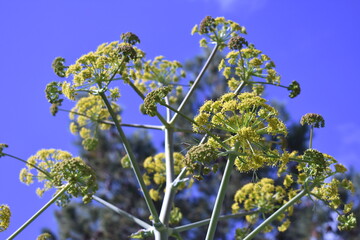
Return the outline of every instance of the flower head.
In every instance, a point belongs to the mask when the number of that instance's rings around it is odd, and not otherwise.
[[[150,116],[155,116],[157,111],[157,103],[160,103],[164,101],[163,98],[165,98],[172,89],[171,85],[166,87],[161,87],[157,89],[152,91],[145,97],[144,101],[144,105],[145,113],[149,115]]]
[[[43,187],[37,189],[37,194],[41,196],[45,192],[53,188],[57,188],[58,190],[67,184],[71,184],[66,193],[59,198],[57,203],[60,205],[66,205],[71,197],[75,197],[82,196],[85,204],[90,201],[93,194],[96,192],[97,188],[95,173],[80,157],[74,157],[69,153],[65,151],[52,149],[45,149],[39,151],[27,160],[27,167],[21,170],[20,177],[21,181],[27,184],[31,184],[35,178],[36,180],[43,183]]]
[[[4,156],[3,155],[3,150],[4,148],[8,148],[8,145],[6,144],[2,144],[1,142],[0,147],[0,157]]]
[[[230,20],[225,20],[223,17],[213,18],[210,16],[206,16],[201,22],[199,26],[196,24],[192,30],[192,34],[197,33],[206,37],[200,40],[201,46],[206,47],[208,42],[207,39],[209,39],[211,43],[217,43],[220,49],[227,47],[227,41],[232,37],[237,36],[240,34],[246,34],[245,28],[234,22]],[[236,46],[232,43],[231,45]]]
[[[5,230],[9,227],[11,214],[9,206],[5,205],[0,205],[0,232],[1,232]]]
[[[218,168],[218,164],[215,162],[218,156],[218,151],[214,147],[209,144],[205,143],[206,144],[201,144],[190,148],[186,155],[184,159],[185,161],[186,166],[187,166],[191,173],[195,174],[194,177],[198,179],[202,178],[201,174],[207,174],[211,172],[216,172]]]
[[[131,32],[129,32],[121,34],[121,39],[126,43],[130,43],[128,44],[135,45],[136,43],[140,43],[140,40],[138,36]]]
[[[231,50],[241,50],[245,44],[246,47],[248,44],[244,37],[238,36],[233,36],[235,37],[231,37],[229,41],[228,46]]]
[[[312,113],[308,113],[303,116],[302,117],[300,121],[301,125],[305,125],[306,124],[312,126],[316,128],[323,128],[325,125],[325,121],[323,117],[319,114]]]
[[[65,61],[65,59],[61,57],[57,57],[57,59],[56,57],[52,63],[52,67],[55,73],[60,77],[64,77],[67,75],[65,74],[67,66],[64,65]]]
[[[299,95],[301,91],[300,85],[297,81],[294,81],[289,85],[288,89],[290,92],[289,97],[292,98],[293,98]]]

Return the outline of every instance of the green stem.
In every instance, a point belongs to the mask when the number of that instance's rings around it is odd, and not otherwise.
[[[307,191],[306,189],[305,189],[301,191],[294,197],[280,208],[269,217],[263,222],[255,229],[248,235],[243,239],[246,240],[250,240],[252,239],[259,233],[269,224],[274,220],[287,209],[292,206],[299,200],[304,196],[306,195]]]
[[[210,64],[217,51],[219,46],[217,45],[215,45],[205,64],[194,82],[187,94],[184,98],[174,115],[170,122],[170,124],[173,124],[175,122],[179,115],[178,113],[182,111],[184,107],[189,100],[199,83],[207,68]]]
[[[93,195],[93,199],[106,207],[121,215],[142,227],[146,229],[148,229],[152,227],[152,226],[140,219],[119,208],[112,204],[104,200],[97,196]]]
[[[41,214],[51,205],[71,186],[72,185],[68,184],[64,186],[63,187],[49,202],[48,202],[38,211],[29,219],[19,228],[10,236],[6,239],[9,240],[13,239],[19,234],[30,224]]]
[[[131,163],[134,173],[145,199],[147,205],[152,217],[157,225],[160,221],[155,206],[151,198],[147,188],[142,177],[142,175],[138,164],[132,151],[129,143],[120,125],[120,123],[111,105],[106,96],[102,91],[100,94],[115,124],[115,126],[123,143],[123,145]]]
[[[178,227],[173,228],[172,230],[179,233],[185,231],[198,227],[204,226],[208,224],[211,220],[211,218],[209,218],[196,222],[192,223]],[[225,215],[220,216],[218,219],[220,221],[238,217],[243,217],[243,216],[255,214],[259,212],[259,210],[255,210],[255,211],[244,212],[240,213]]]
[[[173,130],[171,129],[166,129],[165,132],[165,156],[166,178],[166,189],[162,206],[160,214],[160,218],[161,222],[167,226],[170,219],[170,213],[175,194],[175,192],[172,184],[175,178],[174,168],[173,147]]]
[[[309,145],[309,149],[312,149],[313,136],[314,128],[312,124],[310,127],[310,132]]]
[[[194,121],[194,120],[182,113],[170,106],[164,103],[159,102],[161,103],[160,104],[170,109],[176,113],[177,113],[184,118],[195,125],[199,127],[202,127]],[[223,148],[228,149],[228,147],[227,145],[222,142],[224,141],[219,140],[216,136],[209,131],[203,128],[202,128],[206,133],[208,135],[212,137],[213,137],[213,139],[219,143]]]
[[[214,237],[217,225],[217,223],[219,219],[220,213],[224,198],[225,198],[226,191],[230,178],[231,174],[234,164],[236,156],[237,155],[230,155],[227,162],[219,189],[213,210],[208,229],[206,237],[206,240],[212,240]],[[237,147],[236,145],[234,151],[237,151]]]
[[[13,158],[22,162],[30,166],[31,166],[37,170],[41,172],[45,175],[50,178],[52,178],[50,174],[48,173],[50,172],[45,171],[37,166],[33,164],[27,162],[27,161],[17,157],[3,152],[2,154],[5,156],[7,156]]]
[[[129,127],[139,128],[150,129],[160,130],[164,130],[164,128],[165,127],[156,125],[140,124],[130,124],[123,123],[119,124],[122,126]],[[57,109],[60,111],[71,113],[81,116],[82,116],[86,117],[90,119],[92,118],[88,116],[84,114],[83,114],[73,111],[71,111],[63,109]],[[111,121],[105,120],[94,120],[97,122],[105,124],[114,125],[115,125],[115,123]]]

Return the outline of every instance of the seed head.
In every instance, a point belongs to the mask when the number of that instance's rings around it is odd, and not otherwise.
[[[235,36],[233,37],[229,40],[228,47],[232,50],[241,50],[245,44],[246,47],[248,44],[249,43],[245,40],[246,39],[240,36]]]
[[[136,43],[140,43],[140,38],[139,40],[138,36],[131,32],[126,32],[128,33],[124,33],[121,35],[121,39],[126,43],[130,43],[128,44],[135,45]]]
[[[325,126],[325,122],[323,117],[321,115],[313,113],[308,113],[303,116],[302,115],[301,122],[300,120],[301,125],[306,125],[304,124],[310,125],[316,128],[323,128]]]

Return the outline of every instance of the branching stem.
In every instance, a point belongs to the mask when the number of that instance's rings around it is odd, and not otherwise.
[[[30,224],[40,215],[50,206],[71,186],[72,185],[68,184],[64,186],[63,186],[61,190],[54,196],[53,196],[51,200],[49,201],[39,210],[31,217],[19,228],[10,236],[6,239],[8,240],[12,240],[13,239],[19,234]]]
[[[141,174],[139,166],[136,160],[133,152],[122,128],[112,107],[106,96],[102,91],[101,93],[99,93],[105,104],[115,124],[115,126],[123,143],[126,152],[128,156],[130,161],[137,180],[145,199],[146,203],[151,214],[155,222],[156,223],[160,223],[159,217],[154,204],[151,198],[148,190],[145,184]]]
[[[152,226],[140,219],[121,209],[110,203],[95,195],[93,195],[93,199],[101,204],[117,213],[131,221],[146,229],[150,229]]]

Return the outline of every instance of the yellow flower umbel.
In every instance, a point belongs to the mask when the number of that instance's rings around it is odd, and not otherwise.
[[[76,105],[71,111],[69,116],[72,121],[70,125],[70,131],[74,134],[78,134],[83,139],[82,144],[86,150],[93,150],[96,148],[98,140],[97,139],[97,132],[101,130],[105,130],[110,129],[111,125],[103,122],[111,120],[110,114],[105,105],[103,101],[99,95],[89,95],[88,97],[84,97],[79,100]],[[120,113],[120,108],[117,104],[113,102],[112,107],[116,113]],[[120,115],[118,115],[119,122],[121,119]]]
[[[65,151],[52,149],[45,149],[39,151],[34,155],[28,158],[26,168],[22,169],[20,175],[20,180],[27,184],[31,184],[35,178],[44,185],[42,188],[37,188],[36,193],[40,196],[42,196],[44,192],[54,188],[60,189],[63,185],[70,184],[69,190],[59,198],[58,203],[60,205],[64,205],[68,203],[69,199],[73,196],[75,197],[82,196],[84,203],[89,202],[97,189],[97,185],[94,171],[88,166],[85,163],[80,157],[74,157],[69,153]]]
[[[9,206],[5,205],[0,205],[0,232],[4,231],[9,227],[11,214]]]
[[[154,201],[161,200],[160,190],[164,189],[166,182],[166,174],[165,157],[165,153],[160,153],[153,156],[147,157],[144,161],[143,165],[146,171],[143,176],[146,185],[151,185],[154,187],[150,191],[152,197]],[[174,152],[173,156],[174,160],[174,171],[175,175],[178,175],[183,167],[185,167],[184,156],[180,153]],[[177,189],[182,189],[185,187],[185,183],[180,183]]]
[[[213,131],[219,132],[217,139],[210,137],[208,141],[214,148],[222,148],[219,141],[231,148],[236,144],[240,144],[235,163],[239,171],[247,171],[254,170],[266,165],[274,165],[278,159],[271,156],[279,156],[278,150],[271,149],[267,138],[287,134],[287,129],[283,122],[279,119],[277,110],[266,103],[266,100],[258,96],[254,93],[244,93],[237,95],[231,93],[227,93],[221,97],[216,101],[208,101],[200,108],[199,113],[193,120],[197,123],[192,126],[195,132]]]
[[[222,17],[213,18],[210,16],[206,16],[201,22],[199,26],[195,25],[192,30],[191,34],[197,33],[200,35],[206,36],[200,40],[200,47],[207,47],[208,42],[215,44],[214,43],[218,44],[219,48],[222,49],[227,46],[227,42],[230,38],[235,36],[239,36],[239,34],[246,34],[246,30],[245,27],[241,26],[237,23],[230,20],[226,20],[226,19]]]
[[[274,185],[274,179],[264,178],[256,183],[249,183],[245,185],[240,189],[236,193],[234,197],[234,203],[232,206],[233,213],[237,213],[240,209],[247,211],[258,210],[259,212],[251,215],[247,215],[245,219],[251,224],[254,224],[258,222],[259,218],[265,214],[270,214],[277,210],[280,207],[287,201],[292,198],[291,194],[292,192],[291,190],[288,194],[283,187]],[[290,224],[289,220],[285,220],[286,214],[280,214],[276,221],[283,222],[278,228],[279,231],[285,231]],[[286,211],[287,215],[291,215],[292,208],[290,208]],[[271,230],[271,228],[268,228],[267,231]]]

